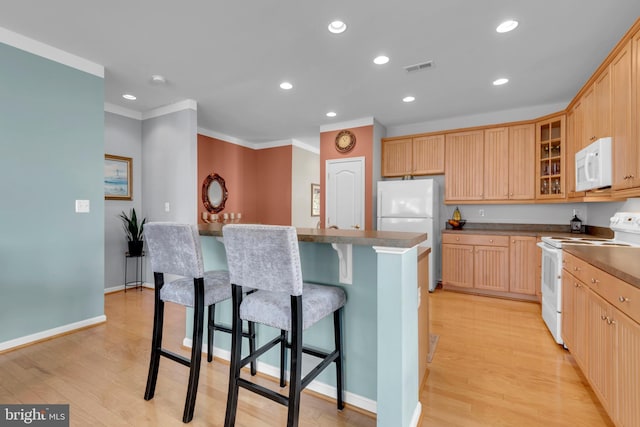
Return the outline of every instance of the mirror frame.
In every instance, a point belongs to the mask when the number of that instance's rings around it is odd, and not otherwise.
[[[216,173],[212,173],[207,176],[203,182],[202,189],[202,200],[205,207],[210,213],[217,213],[223,210],[225,206],[226,201],[228,197],[228,192],[225,184],[225,180],[220,176]],[[213,204],[209,198],[209,188],[214,181],[221,187],[222,193],[222,200],[216,205]]]

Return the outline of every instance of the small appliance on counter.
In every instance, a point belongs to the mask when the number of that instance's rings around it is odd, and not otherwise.
[[[570,222],[570,231],[573,233],[582,233],[583,231],[582,221],[577,217],[576,211],[574,208],[573,212],[573,216],[574,215]]]

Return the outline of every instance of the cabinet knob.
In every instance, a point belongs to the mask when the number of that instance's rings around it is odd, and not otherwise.
[[[616,323],[616,321],[607,317],[607,324],[611,325],[615,325]]]
[[[591,278],[591,283],[594,284],[600,283],[600,281],[594,278]]]
[[[581,268],[577,267],[572,268],[575,270],[573,271],[580,271],[580,269]]]
[[[606,320],[607,318],[607,316],[603,315],[601,315],[601,320]]]
[[[456,237],[456,241],[459,241],[459,237]]]
[[[574,283],[574,284],[576,288],[580,288],[582,285],[579,283]]]
[[[492,239],[490,239],[490,243],[493,243],[495,241]]]
[[[513,241],[511,242],[515,244],[515,240],[511,240]]]
[[[509,194],[511,198],[512,197],[514,196],[514,193],[511,193]]]
[[[623,296],[621,296],[617,299],[622,303],[627,302],[629,302],[629,299]]]

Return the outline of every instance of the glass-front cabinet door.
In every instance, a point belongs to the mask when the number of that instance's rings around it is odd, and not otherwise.
[[[536,123],[536,143],[537,147],[536,154],[536,199],[556,199],[565,198],[565,115],[559,115]]]

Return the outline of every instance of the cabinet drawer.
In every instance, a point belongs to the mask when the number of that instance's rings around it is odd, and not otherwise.
[[[451,233],[443,233],[442,238],[442,243],[469,245],[482,246],[509,246],[509,236],[487,235],[456,234]]]
[[[565,252],[563,254],[563,267],[604,299],[634,320],[640,323],[640,289],[635,287],[572,255]]]
[[[640,324],[640,289],[612,276],[607,273],[592,266],[591,265],[590,278],[585,282],[589,287],[622,312]]]
[[[563,250],[562,264],[563,262],[563,268],[582,282],[587,283],[590,279],[590,265],[584,261],[570,254]]]

